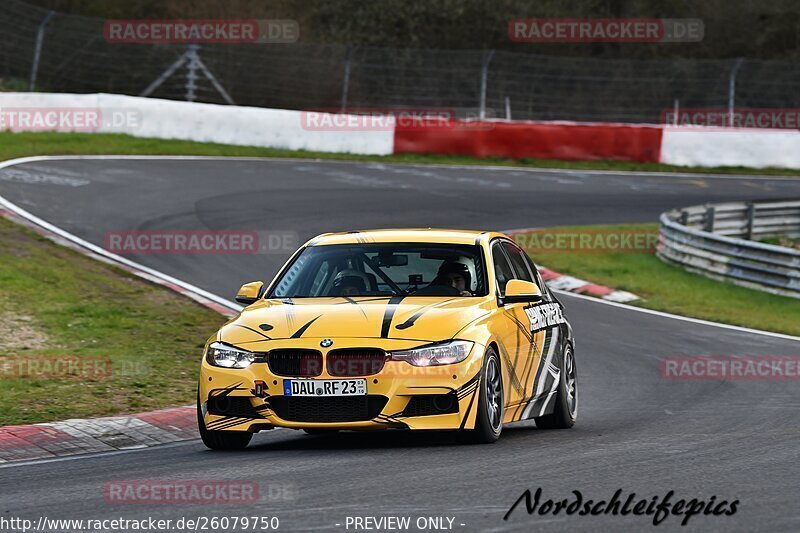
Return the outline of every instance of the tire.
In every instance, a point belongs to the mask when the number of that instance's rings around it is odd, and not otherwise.
[[[206,429],[204,422],[198,392],[197,407],[197,413],[198,427],[201,439],[205,446],[213,450],[241,450],[247,447],[252,438],[252,433],[241,431],[218,431]]]
[[[494,348],[489,347],[486,353],[479,386],[478,407],[475,429],[466,431],[465,437],[468,442],[474,443],[487,444],[495,442],[499,439],[503,427],[504,399],[501,367],[499,358]]]
[[[577,417],[578,397],[575,360],[572,347],[568,345],[564,352],[562,371],[560,373],[553,414],[534,418],[537,428],[544,429],[564,429],[573,427]]]

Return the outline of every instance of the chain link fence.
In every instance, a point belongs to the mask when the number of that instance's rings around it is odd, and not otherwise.
[[[4,0],[0,6],[0,76],[2,89],[83,93],[102,92],[275,108],[336,110],[379,109],[445,110],[461,117],[507,118],[514,120],[560,120],[662,123],[665,113],[674,109],[800,108],[800,66],[797,61],[660,59],[656,60],[605,59],[551,56],[510,52],[398,49],[310,43],[274,44],[118,44],[105,41],[102,19],[52,13],[17,0]],[[198,73],[198,59],[202,61],[203,71]],[[175,64],[181,65],[171,73],[167,70]]]

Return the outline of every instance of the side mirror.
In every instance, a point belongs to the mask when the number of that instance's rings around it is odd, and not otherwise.
[[[522,302],[531,303],[542,302],[542,295],[540,290],[536,284],[532,282],[516,279],[512,279],[507,282],[505,293],[503,300],[504,303],[518,303]]]
[[[247,305],[249,305],[257,301],[261,295],[264,284],[260,281],[246,283],[240,288],[235,298],[237,302]]]

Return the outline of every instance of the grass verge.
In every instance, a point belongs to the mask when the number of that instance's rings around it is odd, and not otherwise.
[[[225,320],[220,315],[178,294],[147,282],[124,271],[58,245],[0,216],[0,388],[0,425],[43,422],[76,417],[103,416],[194,403],[198,367],[203,343]],[[79,361],[81,366],[66,366],[68,361]]]
[[[84,154],[107,155],[188,155],[301,158],[416,164],[483,165],[540,168],[627,171],[719,173],[753,175],[800,176],[800,170],[771,168],[758,170],[742,167],[687,167],[650,163],[640,163],[620,161],[580,161],[574,162],[532,159],[513,159],[494,157],[478,158],[467,156],[408,154],[378,156],[301,151],[195,142],[189,141],[140,138],[117,134],[64,133],[48,132],[25,133],[0,132],[0,160],[27,156]]]
[[[749,289],[703,277],[662,262],[651,252],[614,252],[594,250],[589,253],[577,253],[541,247],[534,250],[529,246],[533,241],[517,237],[518,243],[527,249],[536,262],[556,271],[622,290],[633,292],[645,300],[632,303],[641,307],[702,319],[770,331],[800,336],[800,302],[795,299]],[[575,226],[546,229],[548,233],[603,235],[642,234],[657,232],[658,224],[629,224],[631,225]]]

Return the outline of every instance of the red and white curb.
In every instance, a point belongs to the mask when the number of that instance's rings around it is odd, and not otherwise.
[[[625,303],[640,300],[638,296],[632,293],[625,291],[617,290],[574,277],[559,273],[540,266],[539,271],[543,279],[550,288],[561,291],[587,295],[618,303]]]
[[[196,408],[192,407],[178,407],[131,415],[89,419],[74,419],[49,423],[0,427],[0,463],[44,459],[81,454],[142,448],[197,438]]]
[[[627,303],[642,300],[639,296],[630,292],[615,289],[554,271],[541,265],[537,265],[540,274],[542,278],[551,289],[558,291],[590,296],[617,303]],[[509,236],[513,239],[516,234],[522,234],[530,232],[540,228],[525,228],[521,229],[504,230],[503,233]]]

